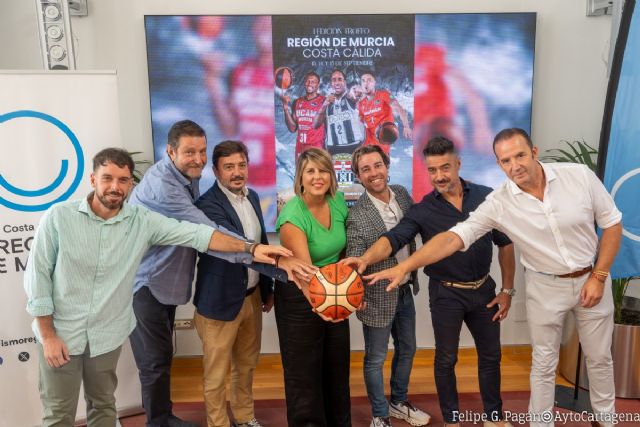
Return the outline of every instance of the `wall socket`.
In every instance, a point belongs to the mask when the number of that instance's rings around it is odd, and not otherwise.
[[[189,329],[193,329],[194,328],[193,321],[192,319],[176,319],[174,322],[174,329],[179,330]]]

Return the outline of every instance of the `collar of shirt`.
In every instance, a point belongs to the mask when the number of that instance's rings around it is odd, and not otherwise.
[[[216,180],[216,182],[221,191],[231,200],[235,200],[241,202],[246,199],[249,193],[248,194],[248,189],[245,185],[242,189],[241,194],[239,195],[228,190],[225,186],[221,184],[219,180]]]
[[[469,185],[468,184],[463,178],[459,177],[459,179],[462,185],[463,191],[463,197],[467,195],[469,193],[470,189]],[[435,189],[433,191],[436,198],[441,199],[445,197]]]
[[[547,166],[542,162],[538,161],[542,168],[544,173],[545,181],[545,194],[548,190],[549,186],[548,184],[552,181],[556,179],[556,174],[553,169]],[[516,183],[509,179],[507,182],[507,185],[510,190],[512,194],[528,194],[523,191]]]
[[[192,196],[194,201],[197,200],[200,195],[199,192],[199,178],[194,179],[190,179],[184,176],[177,168],[173,162],[168,155],[166,155],[161,162],[162,165],[176,180],[178,182],[186,187]]]
[[[117,223],[129,217],[132,213],[131,207],[129,206],[127,202],[124,202],[122,207],[117,215],[106,220],[102,218],[95,214],[90,205],[90,201],[95,196],[95,192],[91,192],[84,198],[80,202],[78,206],[78,211],[86,214],[90,218],[97,221],[105,222],[105,224]]]
[[[390,187],[387,187],[390,193],[390,198],[388,204],[379,199],[373,196],[367,192],[365,193],[376,207],[380,213],[384,220],[391,213],[394,217],[396,224],[402,217],[402,213],[394,192]]]

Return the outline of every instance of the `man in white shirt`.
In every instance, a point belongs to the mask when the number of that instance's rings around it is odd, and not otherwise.
[[[387,289],[395,288],[407,272],[435,262],[459,250],[465,250],[478,238],[494,228],[504,232],[521,251],[521,261],[525,268],[527,314],[533,350],[529,412],[532,418],[531,426],[553,426],[554,385],[564,318],[569,311],[574,313],[582,346],[587,360],[591,403],[601,425],[612,426],[615,400],[612,359],[610,352],[613,328],[613,305],[608,272],[617,252],[622,234],[621,215],[613,200],[597,177],[585,165],[569,164],[543,164],[537,161],[538,151],[525,131],[517,128],[504,129],[496,135],[493,145],[497,161],[509,180],[496,190],[470,215],[469,219],[436,236],[409,258],[394,268],[369,276],[373,283],[385,279],[391,280]],[[594,221],[602,231],[600,241],[595,230]]]
[[[230,400],[232,412],[238,426],[249,427],[260,427],[255,417],[252,390],[253,372],[258,362],[262,327],[262,312],[269,312],[273,305],[273,279],[240,265],[200,253],[194,300],[196,311],[194,318],[197,331],[203,343],[204,391],[208,427],[228,427],[230,423],[227,413],[226,379],[231,367]],[[257,192],[247,188],[249,159],[247,148],[241,141],[224,141],[214,147],[212,159],[216,182],[195,204],[213,221],[252,241],[267,242],[263,217]]]

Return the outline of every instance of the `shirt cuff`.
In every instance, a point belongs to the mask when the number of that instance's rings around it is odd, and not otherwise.
[[[622,214],[618,209],[615,214],[611,215],[606,218],[606,222],[601,222],[600,220],[596,221],[599,228],[602,229],[606,229],[615,225],[621,222],[622,220]]]
[[[202,224],[198,224],[197,226],[195,239],[194,240],[194,248],[199,252],[207,252],[209,249],[209,244],[212,236],[216,229],[207,225]]]
[[[48,316],[53,314],[53,304],[51,298],[39,298],[34,300],[28,301],[27,306],[27,311],[31,316],[35,317]]]
[[[470,230],[465,229],[464,225],[465,224],[461,223],[448,230],[454,233],[459,236],[462,241],[464,246],[460,251],[463,252],[467,250],[474,240],[474,236],[472,234]]]

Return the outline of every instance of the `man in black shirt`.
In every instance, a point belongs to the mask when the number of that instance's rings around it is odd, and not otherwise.
[[[436,351],[434,369],[435,380],[443,418],[446,425],[458,426],[461,420],[459,408],[455,373],[460,331],[464,321],[473,337],[478,355],[478,375],[485,414],[488,421],[484,426],[511,426],[503,420],[502,403],[500,395],[500,321],[506,318],[514,291],[513,287],[515,264],[513,245],[507,236],[496,230],[485,235],[464,252],[457,252],[439,262],[425,267],[424,272],[430,278],[429,285],[430,309],[434,331]],[[461,162],[452,142],[442,136],[429,140],[423,152],[428,174],[434,189],[417,204],[413,206],[396,226],[384,235],[360,257],[346,259],[345,263],[355,266],[362,272],[367,266],[390,256],[420,234],[423,242],[465,220],[485,199],[492,190],[487,187],[465,181],[458,176]],[[493,243],[499,247],[499,260],[502,278],[502,288],[496,296],[496,284],[489,274]]]

